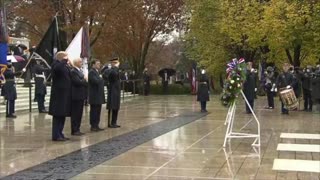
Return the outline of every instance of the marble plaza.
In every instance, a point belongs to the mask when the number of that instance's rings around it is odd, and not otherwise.
[[[261,124],[261,149],[251,147],[253,139],[233,139],[226,148],[222,148],[226,129],[225,120],[228,108],[221,106],[218,95],[213,97],[208,105],[209,114],[199,113],[199,107],[195,96],[156,96],[144,97],[138,96],[123,103],[119,119],[120,129],[107,129],[103,132],[91,133],[88,120],[89,108],[85,109],[82,131],[86,133],[84,137],[70,137],[70,120],[66,122],[65,133],[72,141],[60,143],[51,141],[51,116],[36,113],[18,112],[18,118],[13,120],[7,120],[1,114],[0,123],[0,179],[40,179],[109,180],[178,180],[247,179],[274,180],[278,179],[299,180],[320,180],[320,114],[298,111],[292,112],[288,115],[281,115],[278,103],[275,110],[265,110],[266,98],[260,97],[256,102],[255,111]],[[245,113],[244,103],[240,101],[237,107],[234,128],[238,130],[246,124],[253,117]],[[257,131],[254,121],[241,131],[249,133]],[[106,127],[106,112],[105,107],[102,114],[102,127]]]

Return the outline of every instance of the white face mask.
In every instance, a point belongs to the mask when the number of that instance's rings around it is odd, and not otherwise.
[[[112,68],[111,64],[108,64],[108,69],[111,69]]]
[[[206,72],[207,71],[203,70],[202,69],[201,74],[205,74]]]

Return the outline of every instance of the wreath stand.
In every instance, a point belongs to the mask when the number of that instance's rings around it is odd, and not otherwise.
[[[252,143],[252,147],[257,148],[259,149],[259,153],[260,151],[260,147],[261,143],[260,138],[260,123],[256,115],[248,101],[242,90],[241,89],[241,94],[245,101],[251,111],[255,121],[256,121],[257,127],[257,132],[256,134],[252,133],[242,133],[241,130],[248,126],[253,120],[254,119],[252,119],[243,126],[240,130],[240,132],[235,132],[233,126],[234,126],[234,122],[236,110],[236,102],[233,102],[231,106],[229,108],[225,123],[226,126],[227,124],[227,128],[224,141],[223,148],[227,147],[226,146],[227,141],[228,141],[230,146],[230,143],[231,139],[236,138],[234,139],[249,138],[254,138],[254,142]]]

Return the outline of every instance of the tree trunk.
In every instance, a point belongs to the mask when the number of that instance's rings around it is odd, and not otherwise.
[[[294,51],[294,59],[293,63],[294,67],[300,67],[301,63],[300,61],[301,49],[301,45],[299,44],[295,46]]]

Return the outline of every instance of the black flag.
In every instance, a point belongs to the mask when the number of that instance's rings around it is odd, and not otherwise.
[[[52,22],[44,36],[37,47],[35,51],[36,53],[46,60],[50,66],[53,61],[55,53],[62,50],[61,45],[61,41],[60,41],[58,24],[57,17],[54,17],[53,21]]]

